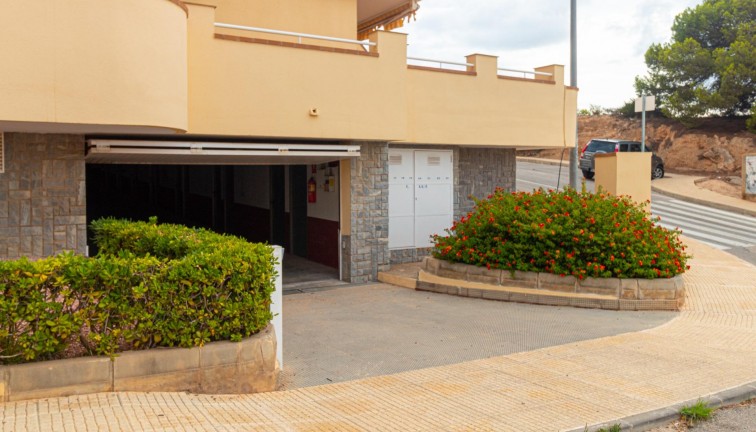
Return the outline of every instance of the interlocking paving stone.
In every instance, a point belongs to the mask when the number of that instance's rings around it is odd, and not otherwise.
[[[684,311],[669,323],[647,330],[597,338],[499,356],[326,385],[265,394],[221,396],[174,393],[132,393],[100,394],[0,404],[0,431],[167,430],[362,431],[480,431],[536,431],[580,428],[657,409],[756,381],[756,267],[691,241],[692,269],[685,275],[688,297]]]

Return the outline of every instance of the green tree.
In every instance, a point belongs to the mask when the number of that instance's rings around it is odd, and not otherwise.
[[[731,116],[751,114],[748,124],[751,131],[756,131],[756,0],[704,0],[702,4],[685,10],[675,18],[672,28],[672,40],[667,43],[651,45],[644,56],[649,71],[646,77],[636,77],[635,85],[637,94],[654,94],[664,114],[692,125],[698,117],[713,115]]]
[[[584,108],[579,110],[578,113],[579,116],[598,116],[608,114],[612,111],[608,109],[596,104],[592,104],[586,109]]]

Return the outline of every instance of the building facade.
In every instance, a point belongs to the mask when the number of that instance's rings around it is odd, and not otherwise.
[[[103,215],[144,219],[155,214],[161,221],[200,226],[285,246],[288,252],[339,269],[342,279],[354,282],[374,281],[377,273],[395,263],[417,260],[428,251],[431,235],[442,231],[473,207],[472,197],[485,197],[496,187],[515,188],[515,149],[572,147],[575,134],[577,89],[565,86],[563,66],[542,66],[518,77],[509,76],[495,57],[473,53],[450,69],[408,58],[406,34],[390,31],[411,14],[423,19],[416,0],[131,0],[127,2],[44,0],[29,2],[0,0],[0,53],[5,60],[0,75],[0,259],[39,258],[67,250],[91,254],[86,227],[90,221]]]

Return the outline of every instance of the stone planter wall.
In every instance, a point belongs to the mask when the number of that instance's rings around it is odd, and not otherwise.
[[[159,348],[147,350],[125,352],[111,360],[107,357],[88,357],[14,365],[0,366],[0,402],[5,402],[111,391],[183,391],[209,394],[232,393],[254,393],[272,391],[276,388],[279,370],[276,360],[276,339],[273,327],[269,325],[265,330],[240,342],[213,342],[197,348]]]
[[[685,294],[683,280],[681,275],[666,279],[645,279],[589,278],[579,280],[573,276],[561,276],[548,273],[540,273],[489,269],[466,264],[454,263],[426,256],[421,266],[421,274],[418,281],[418,289],[476,297],[541,304],[563,305],[620,310],[678,310],[683,303]],[[431,278],[423,275],[433,275],[439,278]],[[493,292],[484,293],[487,287]]]

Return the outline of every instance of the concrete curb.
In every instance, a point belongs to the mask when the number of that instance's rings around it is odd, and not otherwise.
[[[679,418],[679,412],[685,406],[689,406],[695,404],[699,399],[708,403],[710,407],[716,408],[741,402],[751,399],[756,398],[756,381],[750,383],[718,392],[713,394],[679,403],[666,407],[657,409],[611,421],[598,424],[577,427],[572,429],[563,430],[560,432],[582,432],[589,431],[594,432],[602,428],[608,428],[616,424],[620,424],[622,430],[636,430],[640,431],[647,430],[654,427],[662,426]]]
[[[569,167],[569,161],[563,161],[561,162],[557,160],[549,159],[545,159],[529,157],[517,157],[516,160],[520,161],[539,164],[552,165],[560,165],[560,162],[563,167]]]
[[[718,202],[701,199],[678,193],[666,191],[652,185],[652,191],[659,193],[666,196],[682,200],[689,202],[706,206],[739,214],[756,217],[756,211],[754,211],[724,204]]]
[[[549,273],[516,271],[510,275],[508,271],[451,262],[431,257],[425,257],[420,266],[415,289],[465,297],[535,304],[606,309],[611,310],[679,310],[684,301],[685,292],[683,280],[680,275],[667,279],[645,279],[589,278],[579,280],[573,276],[556,275]]]
[[[187,348],[165,347],[121,352],[114,358],[103,356],[82,357],[0,366],[0,403],[108,392],[189,392],[201,394],[243,394],[274,391],[280,371],[276,356],[277,341],[273,325],[269,324],[265,329],[239,342],[223,341],[210,342],[200,347]]]
[[[407,277],[399,275],[392,274],[389,272],[378,272],[377,279],[380,282],[404,288],[414,289],[413,290],[417,289],[417,282],[418,282],[416,278]]]

